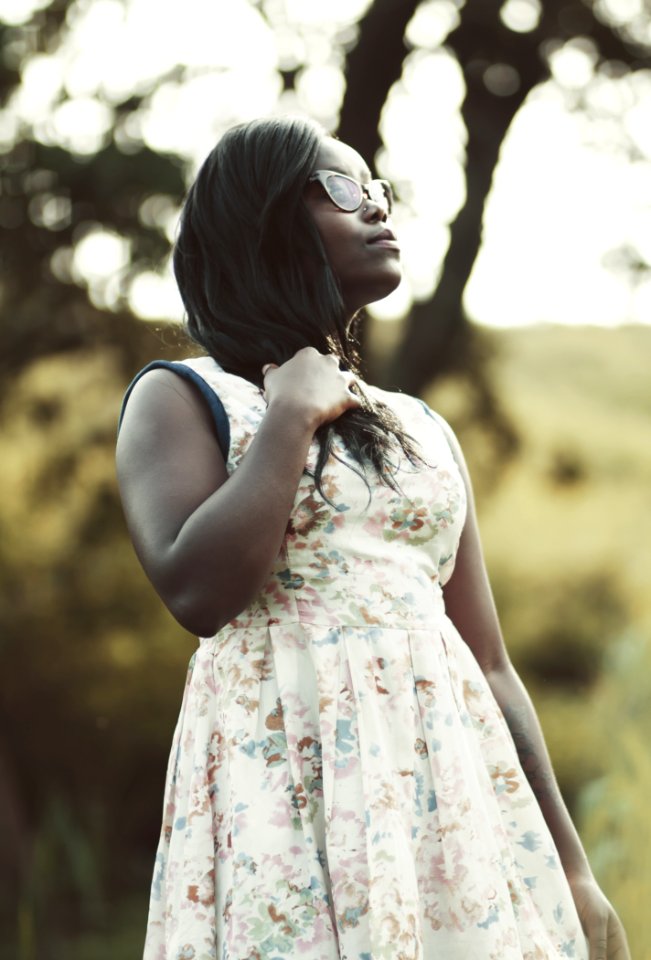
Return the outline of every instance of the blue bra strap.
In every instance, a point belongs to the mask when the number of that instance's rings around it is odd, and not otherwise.
[[[230,427],[227,414],[219,397],[203,378],[190,367],[181,362],[173,362],[161,360],[157,360],[150,363],[137,374],[129,385],[124,397],[119,417],[118,426],[119,431],[129,397],[135,385],[143,375],[153,369],[167,369],[189,381],[196,387],[208,405],[214,424],[217,441],[225,461],[227,460],[230,446]]]

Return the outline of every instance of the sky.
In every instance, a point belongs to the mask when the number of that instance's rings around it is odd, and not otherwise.
[[[113,125],[113,105],[134,92],[147,94],[144,108],[117,132],[125,143],[141,138],[154,149],[178,152],[195,169],[222,131],[233,122],[270,113],[308,113],[333,129],[344,91],[341,42],[354,42],[356,22],[370,2],[362,0],[267,0],[266,7],[278,28],[272,30],[248,0],[184,0],[182,16],[176,0],[79,0],[71,7],[68,36],[59,50],[27,59],[19,92],[0,116],[0,144],[10,142],[22,120],[34,126],[38,137],[87,156],[101,147]],[[500,327],[544,322],[611,326],[627,322],[651,323],[651,277],[634,286],[627,275],[609,266],[618,247],[631,246],[651,265],[651,72],[617,79],[595,74],[589,47],[568,44],[552,56],[552,79],[534,90],[519,112],[504,143],[485,214],[483,244],[466,291],[466,308],[477,323]],[[459,113],[465,87],[459,66],[441,44],[459,16],[453,0],[424,0],[408,29],[409,52],[401,80],[392,88],[380,126],[385,146],[377,161],[380,174],[394,180],[411,202],[397,205],[394,224],[402,245],[405,278],[398,291],[371,309],[379,319],[393,320],[407,311],[413,299],[426,298],[434,288],[448,243],[448,226],[464,200],[464,127]],[[88,283],[93,300],[106,307],[118,296],[120,271],[129,263],[126,241],[99,228],[89,231],[68,253],[77,281]],[[167,264],[160,271],[139,275],[130,288],[130,306],[145,319],[181,318],[181,305]],[[535,26],[540,10],[538,0],[505,0],[501,15],[511,30],[523,32]],[[0,0],[0,19],[20,24],[39,6],[39,0]],[[154,198],[141,215],[156,217],[172,240],[178,211],[162,198]],[[298,74],[295,91],[282,94],[277,66],[290,67],[309,62]],[[622,21],[638,14],[641,0],[605,0]],[[593,116],[570,108],[579,97],[588,103]],[[169,75],[175,64],[184,64],[183,76]],[[58,216],[55,201],[45,215]]]

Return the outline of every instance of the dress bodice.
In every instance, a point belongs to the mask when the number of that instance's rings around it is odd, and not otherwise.
[[[464,485],[440,421],[419,401],[411,397],[367,387],[368,394],[388,404],[420,447],[424,464],[413,464],[396,447],[393,473],[396,489],[377,481],[370,466],[364,478],[359,465],[337,439],[323,474],[324,499],[313,482],[319,441],[312,443],[279,555],[260,595],[229,625],[233,627],[290,620],[327,624],[421,626],[434,622],[442,609],[441,588],[451,575],[466,511],[466,499]],[[231,437],[226,466],[230,475],[245,455],[267,408],[261,391],[248,381],[223,371],[211,358],[186,361],[216,392],[228,416]]]

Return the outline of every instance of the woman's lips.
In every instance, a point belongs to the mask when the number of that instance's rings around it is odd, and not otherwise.
[[[386,228],[377,233],[367,241],[368,245],[381,246],[389,249],[400,250],[398,242],[395,236],[391,230]]]

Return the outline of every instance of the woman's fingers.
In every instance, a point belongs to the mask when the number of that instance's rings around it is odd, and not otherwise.
[[[347,391],[357,395],[356,389],[358,382],[358,377],[352,371],[346,370],[340,370],[339,374],[345,383]]]
[[[576,906],[589,946],[589,960],[631,960],[624,929],[615,911],[593,879],[579,878],[570,881]]]
[[[321,353],[311,346],[298,351],[291,359],[280,365],[273,363],[264,364],[261,369],[263,380],[263,394],[268,405],[282,398],[283,403],[293,405],[318,425],[335,420],[346,410],[362,406],[359,390],[356,386],[357,378],[353,372],[340,369],[340,359],[333,353]]]
[[[593,898],[584,901],[581,919],[584,925],[589,947],[589,960],[607,960],[608,913],[605,901]]]
[[[590,960],[608,960],[607,953],[607,941],[605,931],[598,933],[589,939]]]

